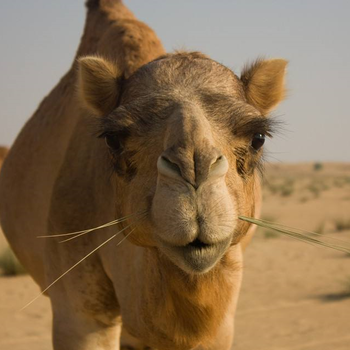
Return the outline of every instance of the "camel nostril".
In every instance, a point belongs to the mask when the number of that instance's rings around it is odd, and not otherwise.
[[[215,166],[223,160],[224,156],[222,155],[219,156],[211,162],[210,167],[211,167]]]
[[[167,163],[167,166],[175,172],[179,174],[181,177],[181,171],[179,166],[175,163],[171,161],[167,158],[163,156],[162,155],[163,160]]]
[[[164,175],[171,176],[171,177],[176,176],[182,176],[180,167],[175,163],[171,161],[166,157],[164,156],[160,156],[158,159],[157,165],[158,171]]]
[[[211,164],[210,168],[209,177],[213,178],[214,177],[219,177],[225,175],[227,172],[229,167],[227,159],[225,156],[221,155],[222,156],[217,157],[214,163]]]

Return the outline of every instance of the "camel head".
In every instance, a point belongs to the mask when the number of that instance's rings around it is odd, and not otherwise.
[[[147,211],[146,217],[136,227],[130,238],[136,244],[154,247],[167,259],[187,273],[194,274],[204,273],[212,269],[221,259],[230,246],[238,243],[250,227],[237,219],[239,215],[254,216],[256,191],[259,182],[258,171],[262,157],[265,138],[273,132],[273,122],[267,115],[284,97],[284,76],[287,62],[281,59],[259,60],[245,68],[240,78],[224,66],[199,53],[176,53],[163,56],[141,67],[127,79],[116,65],[100,57],[87,57],[79,59],[79,92],[86,107],[99,117],[99,122],[114,169],[117,189],[117,213],[127,215]]]

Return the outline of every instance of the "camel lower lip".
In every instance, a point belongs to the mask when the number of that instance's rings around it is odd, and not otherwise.
[[[210,260],[216,256],[220,251],[220,246],[219,244],[215,244],[195,245],[191,243],[183,247],[178,247],[177,249],[182,253],[184,257],[191,258],[195,258],[205,260]]]
[[[163,247],[167,256],[177,265],[184,270],[190,273],[204,273],[210,270],[219,260],[223,255],[230,243],[230,239],[229,239],[213,244],[207,244],[196,240],[190,243],[185,246],[169,246]]]

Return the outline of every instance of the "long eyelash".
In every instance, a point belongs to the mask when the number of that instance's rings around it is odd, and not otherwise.
[[[271,138],[275,132],[280,128],[281,122],[275,118],[271,117],[270,118],[264,117],[258,117],[250,119],[242,118],[236,118],[233,127],[233,134],[241,136],[249,136],[255,133],[262,133]]]
[[[108,136],[116,136],[122,140],[125,140],[131,134],[129,129],[125,128],[115,129],[117,128],[112,129],[108,126],[104,124],[103,123],[100,127],[100,129],[97,135],[98,138],[104,138]]]

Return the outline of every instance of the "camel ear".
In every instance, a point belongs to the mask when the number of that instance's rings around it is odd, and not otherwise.
[[[241,76],[247,100],[251,104],[257,108],[263,115],[267,114],[281,102],[285,97],[286,92],[284,84],[286,67],[288,62],[283,59],[260,60],[260,59],[250,65],[245,67]]]
[[[83,57],[78,60],[79,68],[79,80],[78,87],[82,102],[95,114],[101,116],[109,114],[117,105],[121,89],[121,82],[122,74],[115,65],[100,57]]]

